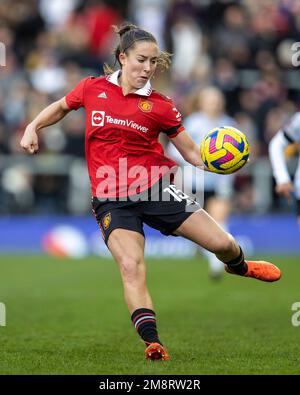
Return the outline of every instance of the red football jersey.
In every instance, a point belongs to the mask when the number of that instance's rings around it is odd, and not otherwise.
[[[73,110],[84,107],[86,111],[86,126],[85,147],[88,170],[91,182],[92,195],[101,198],[125,197],[139,193],[149,188],[171,169],[178,165],[175,162],[164,155],[163,146],[157,141],[161,131],[171,138],[176,136],[184,129],[181,123],[181,116],[170,99],[153,90],[149,82],[142,88],[133,93],[124,96],[121,88],[118,84],[118,77],[120,70],[106,77],[86,77],[70,92],[66,96],[66,101],[69,108]]]

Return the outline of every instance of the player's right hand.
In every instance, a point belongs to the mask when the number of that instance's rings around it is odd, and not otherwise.
[[[286,198],[289,203],[293,202],[292,201],[292,194],[294,190],[294,186],[293,186],[292,182],[285,182],[287,183],[278,184],[276,187],[276,192],[280,195]]]
[[[21,140],[20,144],[22,148],[26,151],[31,154],[35,154],[38,150],[39,149],[38,142],[38,137],[35,129],[30,125],[28,125]]]

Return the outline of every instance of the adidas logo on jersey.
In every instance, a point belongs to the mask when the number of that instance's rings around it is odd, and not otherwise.
[[[96,97],[100,98],[107,99],[107,96],[105,92],[102,92]]]

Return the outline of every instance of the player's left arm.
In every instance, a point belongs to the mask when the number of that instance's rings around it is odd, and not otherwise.
[[[186,130],[182,130],[179,134],[172,138],[170,138],[170,140],[174,145],[185,160],[194,166],[203,168],[204,170],[208,170],[205,166],[201,158],[200,152],[200,148],[198,146],[190,136]]]

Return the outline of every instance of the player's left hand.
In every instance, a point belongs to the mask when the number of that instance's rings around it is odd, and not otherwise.
[[[292,182],[285,182],[287,183],[278,184],[276,187],[276,192],[287,199],[288,203],[292,203],[292,194],[294,190],[294,186],[293,186]]]

